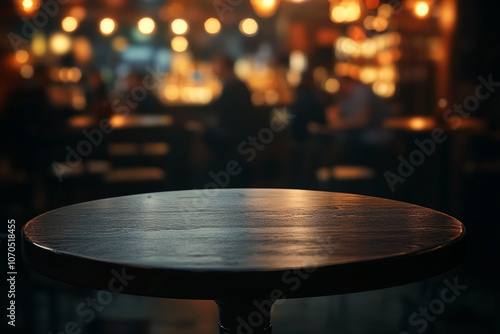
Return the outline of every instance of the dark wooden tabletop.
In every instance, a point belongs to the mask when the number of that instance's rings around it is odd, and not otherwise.
[[[68,206],[41,215],[28,222],[23,229],[22,247],[25,261],[37,271],[59,280],[99,289],[109,289],[109,283],[118,272],[127,277],[125,293],[176,298],[205,299],[229,298],[233,296],[266,296],[274,291],[287,298],[325,295],[377,289],[420,280],[442,273],[456,266],[464,258],[465,230],[459,221],[447,215],[425,208],[396,201],[350,194],[286,189],[220,189],[179,191],[143,194],[99,200]]]

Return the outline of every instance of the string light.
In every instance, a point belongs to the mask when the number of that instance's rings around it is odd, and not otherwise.
[[[109,35],[113,33],[116,27],[116,24],[114,20],[110,18],[105,18],[100,21],[100,30],[103,35]]]
[[[242,33],[243,34],[247,36],[253,36],[258,32],[258,28],[259,28],[258,24],[254,19],[250,18],[245,18],[247,19],[242,20],[239,25],[239,28]]]
[[[207,33],[214,35],[219,33],[221,29],[221,24],[219,20],[215,18],[210,18],[205,21],[204,26]]]
[[[280,0],[251,0],[250,2],[255,12],[258,16],[266,18],[269,17],[273,16],[277,10],[279,5]]]
[[[155,23],[154,20],[148,17],[147,17],[140,19],[137,26],[139,31],[144,34],[150,34],[154,31],[155,27]]]
[[[174,34],[181,35],[183,35],[187,33],[189,29],[189,26],[187,22],[183,19],[180,19],[180,18],[173,21],[172,20],[171,27],[173,33],[174,31]]]
[[[68,32],[72,32],[75,31],[78,26],[78,22],[76,18],[71,16],[68,16],[62,20],[61,25],[64,31]]]
[[[429,5],[424,1],[420,1],[416,3],[414,10],[415,15],[418,17],[423,18],[427,16],[429,12]]]

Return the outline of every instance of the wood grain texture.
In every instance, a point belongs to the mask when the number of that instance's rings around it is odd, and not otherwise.
[[[112,269],[123,270],[136,276],[124,292],[167,297],[205,299],[227,298],[235,294],[250,296],[267,293],[277,288],[288,297],[297,297],[360,291],[419,280],[447,270],[459,263],[464,253],[464,226],[457,220],[444,214],[414,205],[384,199],[349,194],[287,189],[218,189],[177,191],[126,196],[83,203],[65,207],[46,213],[30,221],[23,229],[23,253],[26,261],[37,270],[49,276],[72,283],[105,289]]]

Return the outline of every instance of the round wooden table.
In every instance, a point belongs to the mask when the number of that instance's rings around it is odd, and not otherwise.
[[[459,221],[447,215],[423,207],[385,199],[350,194],[288,189],[213,189],[164,192],[103,199],[64,207],[38,216],[25,225],[22,232],[22,250],[25,261],[36,270],[50,277],[78,285],[115,292],[161,297],[191,299],[214,299],[220,310],[219,333],[271,333],[270,312],[273,302],[278,299],[331,295],[383,288],[425,279],[447,271],[461,262],[465,252],[465,228]]]

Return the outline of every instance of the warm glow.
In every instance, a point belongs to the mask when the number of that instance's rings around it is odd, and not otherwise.
[[[327,77],[328,73],[326,68],[324,67],[318,67],[314,69],[313,74],[314,80],[318,82],[321,82],[327,79]]]
[[[122,127],[126,122],[126,118],[125,116],[117,115],[116,114],[111,117],[110,122],[111,126],[115,128]]]
[[[348,22],[352,22],[358,20],[361,16],[361,9],[359,0],[345,0],[341,1],[332,1],[330,8],[330,17],[332,21],[337,23]]]
[[[221,24],[218,19],[214,18],[210,18],[205,21],[204,26],[207,33],[211,34],[215,34],[219,33],[221,28]]]
[[[339,76],[344,76],[348,75],[349,71],[349,64],[345,63],[339,63],[335,65],[334,70],[335,74]]]
[[[32,40],[31,44],[31,48],[34,55],[39,57],[45,55],[47,47],[46,42],[46,41],[43,34],[37,34]]]
[[[374,93],[382,97],[388,98],[389,97],[393,96],[395,92],[395,85],[393,82],[375,81],[372,87]]]
[[[69,16],[62,20],[61,25],[64,31],[68,32],[72,32],[77,29],[78,23],[78,22],[76,18]]]
[[[139,20],[138,25],[138,29],[141,33],[146,34],[150,34],[154,31],[155,27],[155,23],[154,20],[148,17],[146,17]]]
[[[82,75],[81,70],[75,67],[68,69],[67,74],[68,81],[73,82],[77,82],[81,79]]]
[[[428,122],[427,122],[425,118],[419,117],[414,117],[409,121],[409,125],[411,129],[416,130],[421,130],[425,128]]]
[[[128,40],[123,36],[116,36],[112,41],[112,47],[115,51],[120,52],[124,51],[128,46]]]
[[[261,17],[270,17],[274,15],[278,8],[279,4],[279,0],[250,0],[252,6],[257,15]]]
[[[380,5],[377,11],[379,16],[386,18],[388,18],[392,15],[393,11],[392,6],[388,4],[384,4]]]
[[[439,98],[438,104],[440,108],[446,108],[448,104],[447,100],[445,98],[441,98],[440,100]]]
[[[87,13],[87,12],[85,8],[81,6],[77,6],[72,8],[71,8],[68,13],[70,17],[71,16],[73,17],[79,22],[81,21],[86,17]]]
[[[178,35],[182,35],[186,34],[189,28],[189,26],[187,22],[183,19],[175,19],[171,24],[171,29],[173,33]]]
[[[80,64],[84,64],[90,62],[92,59],[93,54],[92,50],[92,46],[90,42],[86,37],[81,36],[76,38],[75,38],[73,42],[73,52],[75,59],[76,62]]]
[[[23,8],[26,10],[30,10],[33,6],[34,4],[32,0],[24,0],[22,3]]]
[[[305,71],[307,69],[308,65],[308,61],[306,56],[303,52],[299,51],[294,51],[290,54],[289,63],[290,69],[293,71],[301,73]]]
[[[114,20],[110,18],[104,18],[104,19],[100,21],[100,30],[103,35],[110,35],[115,30],[116,26],[116,24]]]
[[[171,84],[169,85],[167,85],[164,90],[164,95],[167,100],[171,101],[175,101],[179,99],[180,95],[180,91],[178,87],[178,86]]]
[[[33,66],[26,64],[22,66],[20,70],[20,74],[23,78],[28,79],[32,77],[34,73],[34,69]]]
[[[375,17],[372,23],[373,29],[377,31],[377,32],[381,32],[387,29],[388,25],[388,20],[385,18],[381,16],[376,16],[378,17]]]
[[[239,28],[242,33],[247,36],[253,36],[258,32],[258,28],[259,28],[258,24],[255,20],[251,18],[247,18],[247,19],[242,20],[239,25]]]
[[[66,35],[62,33],[55,33],[50,37],[49,44],[50,49],[54,54],[58,55],[62,55],[67,53],[71,48],[71,38]]]
[[[379,0],[365,0],[367,10],[368,9],[376,9],[379,5]]]
[[[186,51],[189,45],[189,44],[186,38],[181,36],[177,36],[172,39],[171,44],[172,49],[177,52],[182,52]]]
[[[340,6],[336,6],[331,9],[331,17],[332,21],[340,23],[340,22],[344,22],[346,20],[347,16],[346,10],[342,7]]]
[[[362,68],[360,72],[360,81],[366,84],[373,83],[377,78],[377,71],[375,68],[371,67],[364,67],[366,68]]]
[[[267,90],[264,94],[264,99],[267,105],[274,105],[278,103],[279,101],[279,95],[277,91],[275,90]]]
[[[301,73],[291,70],[286,73],[286,79],[288,83],[291,87],[297,87],[300,83],[302,78],[301,77]]]
[[[398,76],[396,67],[394,66],[387,66],[380,68],[378,72],[378,79],[383,81],[387,81],[391,82],[392,81],[396,81]]]
[[[27,51],[23,50],[19,50],[15,53],[15,57],[18,62],[22,64],[27,62],[29,58],[29,54]]]
[[[426,2],[422,1],[420,1],[415,5],[414,12],[416,16],[421,17],[421,18],[426,17],[429,12],[429,6]]]
[[[326,80],[324,84],[324,88],[327,92],[331,93],[335,93],[339,91],[340,85],[339,81],[335,78],[330,78]]]

